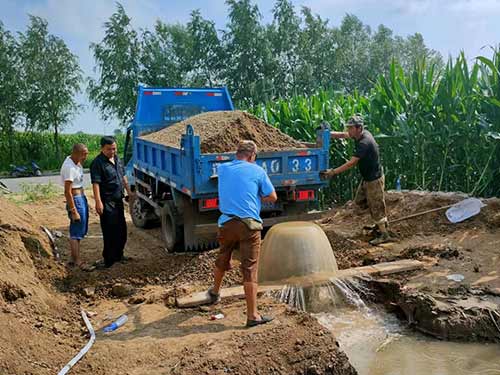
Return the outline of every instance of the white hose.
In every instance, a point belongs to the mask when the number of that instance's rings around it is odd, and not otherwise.
[[[91,336],[88,342],[78,354],[59,371],[58,375],[63,375],[67,374],[70,369],[85,355],[92,346],[95,341],[95,333],[93,328],[84,310],[81,310],[81,314],[84,321]]]

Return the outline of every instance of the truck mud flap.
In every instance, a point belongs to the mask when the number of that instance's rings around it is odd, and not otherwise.
[[[217,241],[217,224],[215,223],[211,231],[199,231],[198,227],[212,224],[199,223],[205,218],[198,212],[198,208],[193,203],[189,197],[183,197],[184,236],[184,249],[187,251],[203,251],[217,248],[219,245]],[[212,217],[209,221],[212,223],[218,219]]]

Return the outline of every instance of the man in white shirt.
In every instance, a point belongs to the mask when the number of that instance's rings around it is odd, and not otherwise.
[[[72,154],[65,159],[60,170],[61,182],[64,187],[64,192],[66,200],[66,206],[70,222],[69,232],[70,236],[71,260],[70,265],[79,266],[83,271],[88,269],[81,260],[80,255],[80,241],[84,238],[88,231],[88,217],[89,215],[87,199],[84,193],[83,179],[84,175],[82,166],[88,155],[88,148],[83,144],[75,144],[72,150]]]

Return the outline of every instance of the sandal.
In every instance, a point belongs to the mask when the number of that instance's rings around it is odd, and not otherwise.
[[[81,271],[88,272],[94,271],[96,268],[96,266],[89,265],[82,263],[78,265],[78,266]]]
[[[268,323],[274,320],[274,318],[273,317],[265,316],[261,316],[261,319],[259,320],[247,320],[246,327],[253,327],[264,324]]]
[[[221,298],[220,293],[215,293],[211,287],[207,292],[208,295],[210,299],[208,303],[208,304],[212,305],[213,304],[218,304],[221,300]]]

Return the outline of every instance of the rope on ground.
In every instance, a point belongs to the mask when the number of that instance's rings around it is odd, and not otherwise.
[[[95,342],[95,333],[93,328],[84,310],[81,310],[81,314],[84,321],[90,334],[90,339],[81,351],[67,364],[60,371],[57,375],[63,375],[67,374],[70,369],[85,355]]]

